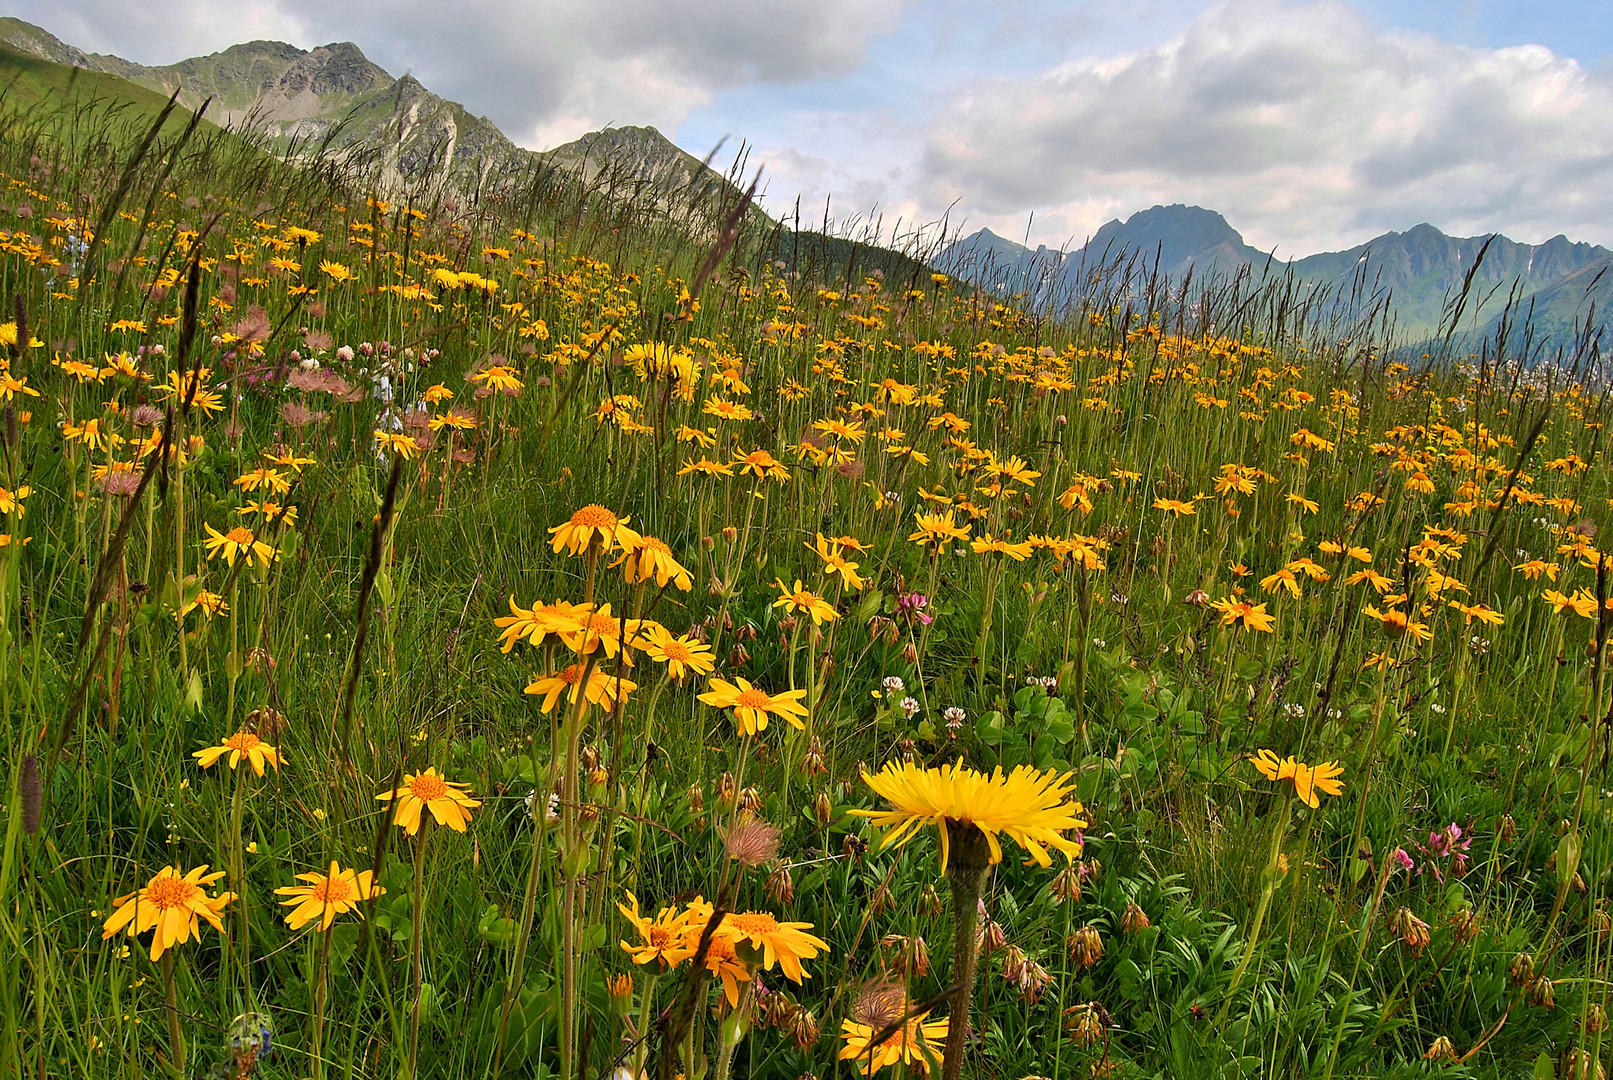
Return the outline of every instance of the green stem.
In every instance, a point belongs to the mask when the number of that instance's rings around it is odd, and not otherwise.
[[[952,895],[953,949],[950,982],[954,990],[943,1062],[943,1080],[959,1080],[969,1033],[969,1016],[978,957],[976,938],[979,904],[989,865],[990,852],[986,836],[976,826],[953,823],[950,841],[949,877]]]

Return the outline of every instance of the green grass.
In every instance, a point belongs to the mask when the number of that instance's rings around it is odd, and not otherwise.
[[[762,234],[715,253],[667,224],[557,185],[476,213],[381,204],[324,173],[292,173],[226,136],[164,133],[142,157],[136,112],[61,109],[0,133],[0,285],[41,345],[9,348],[10,390],[0,486],[22,496],[0,553],[1,774],[0,1060],[15,1075],[145,1077],[170,1068],[179,1029],[189,1074],[352,1077],[598,1074],[640,1052],[690,1076],[854,1076],[837,1035],[877,980],[898,980],[915,1003],[945,992],[954,950],[935,830],[892,850],[855,810],[884,806],[861,777],[890,761],[1067,770],[1089,824],[1079,862],[1027,867],[1013,842],[987,880],[968,1076],[1565,1076],[1576,1052],[1603,1056],[1609,846],[1604,619],[1556,613],[1541,592],[1611,591],[1564,527],[1607,518],[1601,394],[1540,372],[1411,371],[1328,349],[1314,327],[1269,320],[1232,339],[1179,330],[1162,296],[1046,320],[894,260],[880,277],[826,240],[805,249],[799,278]],[[638,645],[630,671],[605,658],[594,670],[636,682],[623,708],[545,712],[526,686],[574,659],[554,638],[501,651],[496,618],[591,592],[593,601],[712,644],[717,677],[806,694],[811,733],[776,718],[753,739]],[[724,1062],[730,1015],[687,958],[652,984],[617,943],[636,936],[617,908],[632,891],[648,915],[696,897],[808,924],[828,945],[798,986],[751,955],[755,1019]],[[222,924],[150,961],[150,936],[102,938],[117,902],[167,866],[224,870]],[[591,503],[628,517],[690,570],[692,589],[628,582],[614,553],[575,557],[551,548],[551,531]],[[373,873],[386,892],[324,933],[288,929],[274,891],[331,862]],[[375,797],[429,766],[475,793],[469,828],[404,836]],[[1309,807],[1250,763],[1257,749],[1342,765],[1342,791]],[[935,556],[907,538],[944,501],[974,539],[1060,537],[1022,560],[950,541]],[[284,757],[262,778],[193,756],[249,729]],[[779,830],[777,856],[746,869],[722,840],[742,806]],[[164,432],[188,454],[152,470],[139,498],[91,472],[117,461],[144,476],[137,445]],[[1433,637],[1396,636],[1365,612],[1391,603],[1355,573],[1371,567]],[[688,396],[633,361],[655,343],[700,365]],[[204,541],[244,524],[279,557],[227,565]],[[856,537],[861,592],[825,573],[818,537]],[[1195,300],[1212,319],[1279,308],[1212,281]],[[702,474],[755,450],[784,463],[784,480]],[[1273,632],[1228,627],[1209,600],[1266,603]],[[780,606],[775,578],[835,605],[822,627]],[[187,353],[210,370],[199,402],[165,392]],[[475,377],[492,363],[517,376],[520,391],[479,396]],[[418,439],[419,456],[377,450],[376,430]],[[1451,600],[1500,612],[1503,626],[1468,621]],[[1515,570],[1533,558],[1556,564],[1555,583]],[[187,332],[186,279],[196,266],[195,335]],[[68,239],[105,221],[95,254]],[[27,758],[43,775],[37,802],[23,790]],[[475,426],[431,430],[453,405]],[[1234,464],[1253,489],[1216,491]],[[1441,1037],[1463,1061],[1423,1061]],[[86,443],[87,419],[124,442]],[[493,281],[455,289],[437,269]],[[250,486],[270,466],[288,491]]]

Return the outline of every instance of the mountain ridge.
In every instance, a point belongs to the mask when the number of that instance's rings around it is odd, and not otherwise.
[[[1428,223],[1386,233],[1346,249],[1283,260],[1249,245],[1220,213],[1200,207],[1176,204],[1154,207],[1102,225],[1085,244],[1066,253],[1039,246],[1035,251],[983,228],[951,244],[940,260],[955,272],[997,289],[1006,284],[1029,294],[1066,300],[1081,294],[1083,286],[1112,280],[1122,271],[1145,274],[1155,268],[1177,279],[1193,271],[1291,273],[1303,283],[1343,288],[1359,274],[1368,290],[1390,294],[1399,325],[1407,334],[1429,336],[1440,328],[1449,297],[1459,290],[1482,250],[1484,257],[1474,272],[1468,318],[1476,325],[1491,325],[1511,297],[1541,299],[1553,324],[1573,324],[1564,307],[1584,308],[1568,288],[1546,291],[1572,277],[1613,265],[1613,250],[1557,235],[1535,246],[1502,236],[1452,237]]]

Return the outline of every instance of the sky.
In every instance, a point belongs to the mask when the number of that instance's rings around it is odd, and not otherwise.
[[[886,237],[916,227],[968,233],[981,226],[1033,246],[1075,247],[1106,221],[1158,204],[1185,203],[1219,210],[1249,243],[1287,258],[1343,248],[1426,221],[1453,235],[1503,234],[1536,244],[1558,234],[1613,247],[1613,17],[1600,2],[1318,0],[784,0],[115,0],[0,0],[0,11],[39,24],[74,46],[159,65],[262,37],[306,47],[351,40],[392,75],[412,74],[429,89],[493,120],[518,144],[542,150],[606,125],[652,124],[688,151],[724,167],[743,149],[750,168],[762,167],[763,207],[777,215],[881,226]]]

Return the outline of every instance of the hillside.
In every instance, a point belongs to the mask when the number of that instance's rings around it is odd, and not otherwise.
[[[303,50],[281,42],[253,41],[170,65],[144,66],[113,56],[84,52],[29,22],[0,18],[0,43],[26,56],[125,80],[164,98],[178,89],[181,103],[193,108],[211,97],[210,114],[220,123],[261,132],[269,149],[296,159],[325,147],[375,170],[378,186],[474,197],[517,190],[558,167],[587,184],[606,187],[620,195],[650,193],[657,208],[664,208],[688,189],[715,190],[727,182],[651,127],[630,127],[594,133],[544,154],[517,147],[491,121],[431,92],[409,74],[397,79],[368,59],[357,45],[346,41]]]

